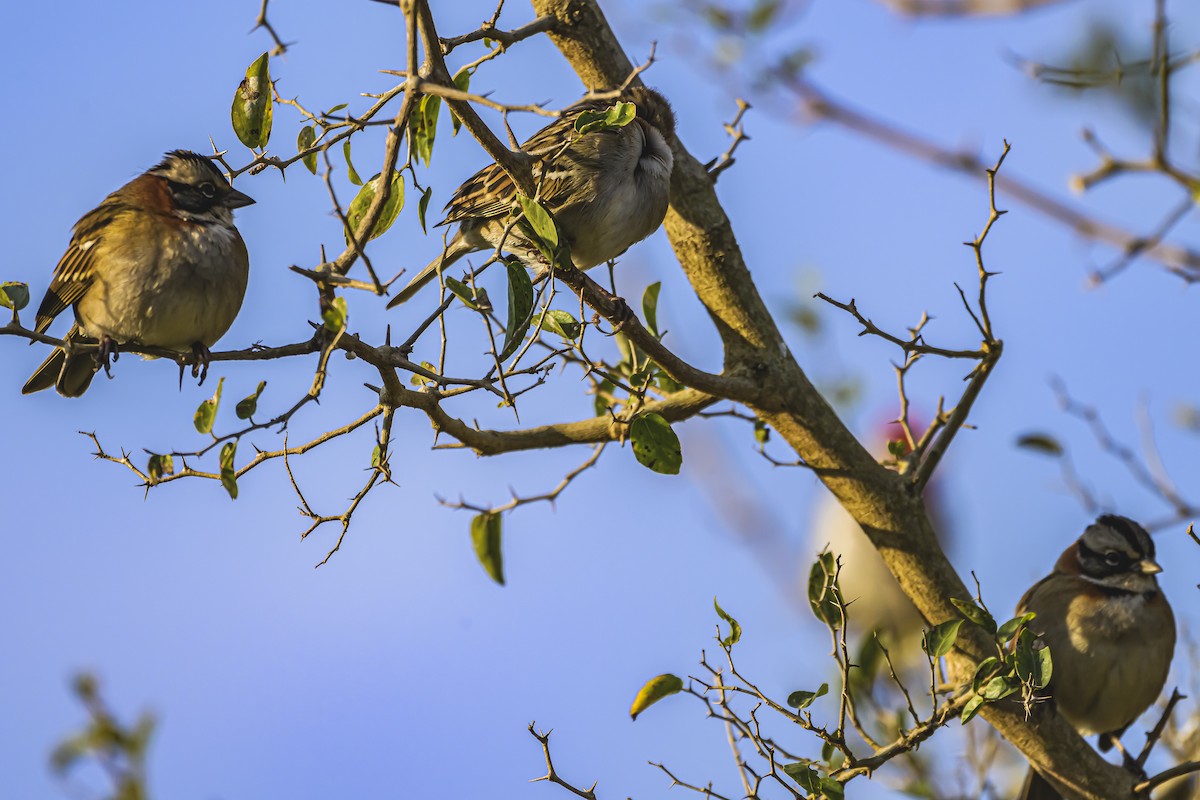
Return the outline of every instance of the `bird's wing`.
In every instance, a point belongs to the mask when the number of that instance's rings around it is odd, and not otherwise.
[[[37,312],[35,330],[40,333],[45,331],[57,315],[77,302],[85,294],[93,279],[96,253],[108,226],[128,207],[120,201],[110,196],[98,207],[87,214],[76,223],[69,246],[57,265],[51,282]]]

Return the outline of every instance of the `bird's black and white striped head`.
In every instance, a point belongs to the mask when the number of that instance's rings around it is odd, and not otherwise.
[[[1102,587],[1116,592],[1139,593],[1157,590],[1156,574],[1163,570],[1155,560],[1155,545],[1148,532],[1139,524],[1123,516],[1107,514],[1099,517],[1061,557],[1057,566],[1059,571],[1079,576]]]
[[[210,158],[188,150],[177,150],[166,153],[163,161],[147,172],[166,181],[174,205],[182,217],[197,222],[221,222],[231,225],[229,210],[255,203],[253,199],[231,187],[220,170]]]

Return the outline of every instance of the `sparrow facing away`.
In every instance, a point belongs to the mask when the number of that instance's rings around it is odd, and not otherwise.
[[[540,201],[553,215],[569,247],[574,266],[585,270],[613,259],[660,227],[668,207],[673,157],[669,142],[675,131],[675,117],[665,97],[651,89],[635,85],[625,90],[619,100],[635,104],[636,118],[627,125],[580,134],[574,130],[575,122],[584,111],[604,111],[615,101],[584,100],[569,108],[561,117],[529,138],[521,149],[534,158],[533,178],[540,187]],[[447,217],[438,225],[460,224],[441,255],[428,265],[388,304],[389,309],[406,301],[443,270],[468,253],[500,247],[531,267],[542,267],[544,259],[513,222],[518,190],[506,172],[495,162],[464,182],[446,205]]]
[[[194,353],[193,376],[207,372],[208,349],[229,329],[241,306],[248,280],[247,248],[233,223],[231,210],[254,203],[253,199],[232,188],[210,158],[185,150],[174,150],[155,167],[121,187],[76,223],[68,249],[61,259],[36,315],[35,331],[43,334],[61,311],[73,306],[75,323],[65,337],[68,347],[58,347],[22,387],[25,395],[54,386],[62,396],[82,396],[101,365],[107,370],[109,357],[116,359],[118,345],[132,343]],[[71,351],[70,344],[100,342],[99,353]]]
[[[1018,604],[1017,613],[1036,612],[1029,628],[1050,648],[1053,665],[1049,691],[1057,711],[1083,735],[1100,734],[1100,747],[1103,752],[1157,699],[1166,681],[1176,642],[1174,615],[1154,576],[1163,570],[1155,560],[1155,544],[1145,529],[1126,517],[1102,514],[1059,558],[1052,573],[1029,589]],[[1022,800],[1047,800],[1061,796],[1046,779],[1031,769],[1021,796]]]

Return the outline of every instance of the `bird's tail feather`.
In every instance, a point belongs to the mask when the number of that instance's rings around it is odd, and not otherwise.
[[[443,272],[464,255],[478,249],[464,241],[460,234],[451,241],[442,255],[436,258],[425,267],[389,302],[386,308],[392,308],[409,300],[438,274]]]
[[[31,394],[54,386],[59,393],[66,397],[79,397],[87,390],[95,374],[95,355],[89,352],[70,354],[60,347],[55,349],[26,382],[22,388],[22,394]],[[84,338],[78,326],[74,325],[66,336],[66,340],[79,340]]]

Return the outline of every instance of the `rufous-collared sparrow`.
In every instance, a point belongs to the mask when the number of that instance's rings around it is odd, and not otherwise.
[[[675,117],[666,98],[652,89],[634,85],[623,92],[620,100],[634,104],[637,116],[628,124],[580,134],[574,124],[582,112],[608,109],[616,101],[587,99],[574,105],[558,119],[532,136],[522,146],[523,151],[534,158],[533,178],[540,186],[540,201],[552,213],[570,249],[572,264],[585,270],[613,259],[660,227],[668,207],[673,156],[669,143],[675,129]],[[388,304],[389,309],[408,300],[435,276],[468,253],[499,248],[514,255],[531,268],[544,264],[536,248],[513,223],[518,190],[506,172],[494,163],[463,182],[446,207],[447,216],[439,225],[460,223],[443,254],[428,265]]]
[[[75,323],[65,337],[66,347],[58,347],[22,387],[25,395],[54,386],[62,396],[82,396],[100,366],[107,368],[110,355],[115,359],[118,345],[132,343],[194,353],[193,375],[205,375],[209,349],[228,329],[240,310],[249,277],[247,248],[233,223],[231,210],[254,203],[250,197],[232,188],[210,158],[186,150],[168,152],[161,163],[118,189],[76,223],[68,249],[59,262],[36,316],[35,330],[42,334],[61,311],[73,306]],[[72,345],[90,342],[99,342],[99,351],[72,351]]]
[[[1029,628],[1051,649],[1052,675],[1048,689],[1057,711],[1083,735],[1100,734],[1100,750],[1106,750],[1157,699],[1165,683],[1174,652],[1176,631],[1173,613],[1154,576],[1163,570],[1155,560],[1155,544],[1143,526],[1123,516],[1101,515],[1059,558],[1052,573],[1029,589],[1018,604],[1017,613],[1036,612]],[[1021,797],[1025,800],[1046,800],[1061,796],[1047,779],[1031,770]]]

